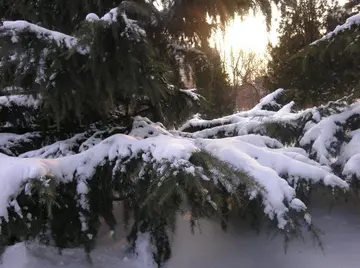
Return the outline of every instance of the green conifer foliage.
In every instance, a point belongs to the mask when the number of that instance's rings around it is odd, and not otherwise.
[[[10,190],[0,194],[1,200],[0,243],[1,249],[20,241],[27,241],[40,238],[40,242],[60,248],[84,247],[89,259],[91,250],[95,247],[101,218],[112,230],[116,224],[113,208],[115,201],[123,204],[129,244],[133,250],[139,234],[148,233],[154,249],[154,259],[160,267],[171,255],[170,233],[175,230],[176,216],[185,211],[191,212],[190,226],[195,229],[199,219],[209,217],[219,222],[225,230],[230,217],[240,215],[258,227],[264,220],[278,226],[286,236],[297,234],[301,224],[312,227],[305,205],[297,199],[293,179],[304,179],[304,183],[321,182],[328,186],[348,189],[347,183],[307,157],[307,153],[301,148],[285,148],[279,140],[284,139],[284,144],[298,144],[306,125],[316,113],[317,109],[298,114],[291,114],[291,103],[282,108],[275,101],[281,90],[265,98],[250,111],[208,121],[194,118],[177,130],[171,129],[190,116],[189,104],[202,98],[192,90],[184,90],[183,79],[185,74],[195,83],[211,105],[204,113],[207,117],[218,115],[211,110],[229,91],[226,76],[218,54],[210,50],[207,43],[212,25],[206,22],[207,14],[212,18],[219,16],[219,25],[224,25],[236,12],[243,16],[252,8],[258,8],[270,18],[270,3],[266,1],[213,0],[209,1],[195,0],[162,1],[163,7],[159,12],[150,1],[39,1],[16,1],[3,3],[0,18],[25,19],[30,21],[5,21],[0,28],[0,167],[1,183],[11,182]],[[270,158],[275,156],[274,167],[258,161],[259,151]],[[291,125],[296,135],[288,140],[279,133]],[[301,165],[307,168],[289,170],[283,167],[283,162]],[[231,104],[218,113],[231,113]],[[318,154],[309,147],[309,154],[316,158]],[[289,116],[284,119],[280,116],[284,113]],[[303,170],[315,172],[303,174]],[[234,149],[232,157],[227,156]]]
[[[360,71],[358,64],[359,56],[357,52],[359,45],[358,31],[359,27],[356,23],[353,25],[349,24],[349,28],[340,32],[327,40],[320,41],[306,48],[295,56],[293,62],[296,67],[299,68],[301,77],[306,77],[311,83],[306,91],[302,90],[300,94],[309,92],[311,97],[318,101],[329,100],[333,98],[340,98],[351,93],[355,94],[355,96],[359,96],[359,82],[358,75]]]
[[[304,105],[305,103],[310,104],[316,104],[311,102],[315,98],[309,91],[309,87],[312,87],[313,77],[304,76],[297,61],[293,59],[297,53],[314,41],[320,38],[322,30],[325,28],[325,19],[327,12],[328,5],[327,1],[319,0],[301,0],[299,1],[292,1],[281,9],[281,19],[279,29],[279,37],[278,44],[269,48],[271,59],[268,65],[268,82],[267,87],[271,90],[275,90],[280,87],[291,89],[293,93],[289,99],[296,100],[297,104]],[[298,95],[299,91],[307,92],[309,93]]]
[[[302,226],[306,226],[317,237],[306,207],[296,196],[308,197],[311,185],[320,183],[340,192],[349,188],[348,183],[332,173],[330,166],[325,167],[316,162],[326,163],[341,151],[333,151],[334,143],[345,145],[350,140],[349,127],[358,128],[357,122],[359,105],[349,105],[346,99],[320,107],[292,113],[292,102],[282,107],[276,100],[283,91],[279,90],[264,98],[251,110],[212,120],[191,119],[178,130],[169,131],[163,125],[138,116],[131,121],[132,129],[110,126],[106,129],[98,129],[96,124],[71,137],[59,138],[54,141],[43,139],[44,132],[19,135],[2,133],[0,147],[5,154],[0,154],[0,181],[8,186],[0,197],[1,228],[0,241],[1,250],[19,241],[31,241],[38,238],[44,244],[63,248],[83,247],[89,260],[91,260],[91,251],[94,247],[102,218],[112,231],[117,223],[113,214],[114,202],[121,202],[124,208],[124,219],[130,251],[136,249],[136,241],[140,234],[147,233],[153,246],[154,259],[160,267],[171,255],[170,235],[176,230],[176,217],[183,212],[191,212],[189,224],[192,229],[197,228],[199,219],[208,218],[218,221],[224,230],[233,217],[242,217],[258,230],[265,222],[277,226],[284,235],[286,242],[300,234]],[[316,135],[317,128],[327,128],[335,122],[341,124],[342,128],[336,128],[333,136]],[[283,133],[289,126],[294,131],[290,138]],[[324,147],[319,147],[318,140],[330,139],[332,143],[324,142]],[[30,144],[34,147],[21,154],[25,146],[21,143]],[[346,162],[338,162],[339,170],[346,169]],[[352,171],[350,166],[348,176],[356,176],[356,170]],[[41,139],[41,144],[32,143],[33,139]],[[341,133],[347,138],[339,138]]]
[[[182,86],[180,74],[180,69],[185,69],[191,65],[196,69],[213,76],[201,51],[202,47],[208,48],[207,44],[213,25],[206,21],[207,13],[211,18],[218,14],[222,25],[237,12],[244,15],[252,8],[259,8],[270,18],[269,3],[245,3],[234,1],[176,1],[171,4],[164,1],[162,11],[157,10],[151,3],[143,1],[118,1],[119,6],[116,13],[108,13],[101,19],[85,19],[87,13],[94,12],[100,16],[110,9],[114,1],[58,1],[54,3],[47,1],[19,1],[7,3],[0,17],[15,19],[26,19],[35,24],[27,24],[17,28],[15,24],[7,24],[1,28],[1,40],[0,55],[2,63],[0,69],[2,87],[15,86],[22,88],[27,94],[42,95],[41,109],[47,116],[47,123],[67,126],[91,123],[109,117],[109,113],[115,111],[121,118],[138,114],[150,116],[153,120],[172,123],[180,113],[181,108],[187,101],[175,104],[171,99],[182,100],[178,93]],[[224,70],[214,76],[215,83],[228,83],[223,77]],[[210,85],[200,85],[205,93]],[[179,64],[179,58],[183,58],[184,65]],[[195,44],[199,50],[190,49]],[[53,30],[72,35],[59,34]]]
[[[199,94],[205,98],[201,107],[200,112],[203,118],[214,118],[223,116],[234,112],[236,107],[236,92],[229,82],[229,78],[226,72],[224,63],[222,61],[218,52],[219,51],[209,48],[206,50],[206,54],[209,64],[209,69],[203,68],[195,68],[196,73],[195,76],[197,86]]]
[[[316,34],[308,37],[307,41],[303,37],[309,32],[305,25],[294,22],[288,25],[288,30],[284,29],[278,46],[271,49],[271,53],[273,58],[269,65],[270,71],[269,75],[274,89],[280,86],[293,90],[290,99],[294,99],[298,101],[300,105],[308,107],[312,105],[317,105],[334,99],[338,99],[353,93],[357,96],[358,94],[359,83],[358,76],[359,72],[357,48],[358,46],[358,34],[359,26],[358,22],[349,21],[345,20],[358,13],[345,8],[354,5],[350,2],[343,7],[337,4],[327,5],[323,4],[323,9],[317,9],[316,21],[313,24]],[[295,17],[301,19],[307,18],[305,13],[298,12]],[[304,34],[295,34],[290,30],[292,27],[304,32]],[[326,39],[321,37],[326,35]]]

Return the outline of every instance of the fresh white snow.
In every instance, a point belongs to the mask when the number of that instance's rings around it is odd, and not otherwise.
[[[109,23],[116,22],[117,20],[118,12],[118,8],[114,8],[112,9],[102,17],[99,19],[105,21]],[[90,15],[87,15],[87,19],[88,17]],[[94,15],[91,16],[94,17]]]
[[[136,255],[130,255],[126,254],[124,245],[126,245],[123,240],[112,242],[109,237],[101,237],[99,238],[108,241],[93,251],[91,255],[93,264],[87,263],[83,249],[66,249],[62,251],[62,255],[59,255],[57,249],[49,246],[44,246],[36,243],[36,242],[28,244],[24,243],[19,243],[7,248],[3,256],[3,260],[0,264],[0,268],[58,268],[62,267],[75,268],[88,268],[92,267],[101,268],[156,268],[151,251],[151,245],[147,234],[141,234],[136,242]]]
[[[180,93],[181,92],[189,96],[192,100],[197,101],[198,101],[202,98],[201,95],[197,94],[196,91],[198,89],[194,88],[192,89],[180,89]]]
[[[2,27],[1,25],[0,30],[9,30],[13,31],[13,42],[17,42],[16,34],[20,32],[27,31],[37,34],[38,39],[48,39],[54,41],[58,46],[65,45],[69,49],[70,49],[76,46],[78,42],[77,38],[69,35],[64,34],[60,32],[49,30],[43,27],[21,20],[16,21],[4,21]]]
[[[92,22],[100,20],[99,19],[99,18],[97,14],[93,13],[89,13],[86,17],[86,21]]]
[[[16,157],[0,154],[0,217],[7,217],[7,208],[12,205],[21,218],[27,216],[13,199],[22,190],[21,185],[25,184],[25,188],[35,179],[46,185],[51,181],[57,183],[65,183],[76,180],[79,197],[78,203],[84,209],[89,208],[86,196],[88,189],[86,181],[92,178],[98,166],[109,160],[114,164],[114,171],[126,172],[126,160],[135,158],[145,164],[151,164],[159,175],[163,175],[166,166],[198,176],[205,180],[210,180],[202,169],[191,162],[191,157],[194,153],[206,152],[232,167],[236,171],[244,172],[254,184],[247,184],[246,178],[237,178],[225,188],[230,192],[234,191],[232,187],[245,183],[250,199],[261,195],[265,214],[271,219],[275,219],[280,229],[284,228],[288,222],[287,213],[291,210],[302,212],[305,222],[310,223],[314,222],[314,217],[302,201],[296,196],[295,189],[301,179],[315,184],[320,183],[330,187],[338,187],[346,191],[349,187],[348,183],[333,173],[329,164],[340,163],[345,177],[360,176],[359,160],[360,154],[357,144],[360,135],[357,130],[346,134],[350,142],[343,145],[339,159],[332,159],[331,145],[336,141],[335,133],[342,130],[341,125],[352,116],[360,114],[360,103],[356,103],[327,115],[320,113],[320,108],[313,108],[298,112],[292,112],[293,102],[286,105],[277,112],[263,110],[266,105],[277,106],[276,99],[284,90],[279,90],[264,98],[255,108],[229,116],[213,120],[202,120],[199,115],[190,120],[179,130],[168,131],[161,123],[153,123],[149,119],[139,116],[134,119],[132,130],[127,134],[117,134],[103,140],[104,130],[78,134],[68,139],[56,142],[37,150],[28,152]],[[302,148],[286,145],[275,139],[266,136],[266,123],[278,123],[296,126],[298,120],[309,116],[313,119],[305,128],[300,144],[316,157],[313,159],[309,158],[309,154]],[[26,139],[26,135],[2,134],[0,136],[0,146],[6,149],[6,145]],[[6,255],[13,249],[26,252],[26,256],[33,259],[23,243],[8,249]],[[86,218],[79,213],[83,231],[87,230]],[[142,258],[142,265],[149,263],[150,258],[144,254]],[[209,139],[220,134],[226,138]],[[217,209],[210,196],[207,201]],[[192,128],[199,130],[192,133],[186,131]],[[103,251],[94,256],[103,256],[107,254]],[[50,257],[58,262],[62,258]],[[221,180],[219,175],[214,184]],[[122,263],[123,259],[115,259]],[[17,104],[24,104],[19,100]],[[138,177],[142,177],[140,170]]]
[[[5,96],[0,96],[0,111],[2,107],[9,107],[13,105],[16,106],[22,106],[28,108],[32,108],[34,109],[38,108],[42,101],[38,98],[40,97],[35,97],[31,95],[9,95]]]
[[[165,268],[181,268],[185,267],[212,268],[235,268],[240,266],[244,268],[262,268],[266,267],[291,268],[315,267],[320,268],[357,268],[360,261],[358,250],[360,246],[360,220],[356,206],[341,202],[330,211],[327,207],[330,201],[328,196],[320,195],[314,199],[310,208],[314,224],[320,227],[324,233],[321,237],[324,251],[312,243],[311,238],[305,234],[305,241],[299,240],[291,242],[285,254],[281,235],[272,238],[266,229],[258,234],[245,223],[236,220],[230,224],[227,232],[223,232],[218,223],[206,220],[200,222],[201,230],[196,230],[194,235],[190,232],[188,219],[178,217],[176,233],[173,238],[173,251],[172,258],[165,264]],[[124,250],[124,242],[121,238],[115,241],[108,237],[106,226],[101,231],[98,238],[98,246],[92,254],[93,264],[87,264],[82,249],[65,249],[60,257],[56,249],[33,244],[26,246],[23,242],[7,249],[3,257],[3,262],[0,266],[2,268],[60,268],[64,267],[73,268],[153,268],[148,249],[149,245],[146,240],[146,236],[138,240],[138,257],[125,255]],[[119,230],[123,223],[119,222]]]
[[[341,130],[341,124],[345,123],[347,119],[355,115],[360,115],[360,102],[356,102],[348,107],[347,109],[339,113],[328,116],[323,119],[318,123],[308,127],[308,129],[302,138],[300,142],[300,146],[305,146],[311,143],[311,151],[316,154],[316,157],[320,164],[329,165],[332,163],[331,158],[331,150],[334,143],[337,142],[336,133]]]
[[[187,172],[193,173],[195,167],[188,161],[194,152],[205,150],[234,167],[234,169],[246,172],[256,182],[265,190],[256,189],[264,198],[264,211],[271,218],[277,217],[279,228],[284,228],[286,221],[285,216],[288,211],[284,201],[291,202],[295,197],[295,191],[280,175],[286,175],[303,178],[316,183],[321,181],[325,184],[333,187],[338,186],[347,190],[348,184],[341,179],[309,161],[307,162],[297,160],[298,157],[303,157],[303,155],[298,156],[296,152],[286,155],[277,152],[270,148],[257,146],[243,141],[244,137],[237,137],[215,140],[188,139],[169,135],[162,135],[145,139],[141,139],[121,134],[117,134],[81,153],[53,159],[30,158],[24,159],[1,155],[0,168],[0,188],[5,189],[0,196],[0,216],[7,216],[8,199],[20,190],[20,185],[26,181],[37,178],[53,178],[61,183],[74,179],[74,174],[79,183],[93,176],[96,169],[106,158],[111,161],[120,160],[126,157],[134,157],[141,153],[144,161],[149,161],[147,156],[151,155],[151,160],[160,164],[158,171],[161,175],[162,164],[170,163],[173,167],[182,168]],[[40,155],[52,158],[54,152],[62,151],[67,154],[69,145],[68,141],[64,145],[59,142],[40,150]],[[86,208],[86,200],[80,200],[81,204]],[[79,190],[79,193],[86,193],[86,190]],[[24,156],[32,156],[31,151]],[[255,140],[252,135],[250,140]],[[79,184],[80,189],[84,188]]]
[[[340,202],[330,211],[328,207],[330,198],[320,195],[316,198],[312,198],[312,204],[309,208],[313,218],[306,217],[325,233],[321,237],[324,250],[315,245],[311,237],[305,233],[304,236],[305,240],[300,239],[290,242],[287,252],[284,251],[284,241],[281,235],[274,237],[265,229],[259,233],[248,227],[246,223],[239,221],[231,223],[226,233],[222,232],[217,222],[201,220],[201,230],[196,231],[194,235],[189,231],[187,220],[179,219],[177,231],[174,238],[173,255],[167,264],[165,268],[181,268],[185,267],[212,268],[262,268],[266,267],[287,268],[302,268],[306,267],[313,268],[358,268],[360,261],[359,249],[360,245],[360,219],[356,205]]]
[[[265,105],[277,105],[275,99],[284,91],[280,89],[261,100],[259,104],[249,111],[218,119],[207,121],[196,117],[192,119],[185,125],[193,127],[201,127],[216,126],[192,133],[186,133],[179,131],[167,131],[162,124],[154,123],[144,117],[138,117],[134,119],[132,131],[127,135],[120,134],[114,135],[100,142],[94,135],[90,137],[80,134],[76,135],[72,138],[49,145],[37,150],[25,153],[19,157],[10,157],[3,155],[0,164],[0,182],[6,190],[1,197],[0,208],[0,216],[6,216],[9,198],[20,190],[20,185],[28,180],[37,179],[51,178],[58,183],[64,183],[76,179],[78,183],[78,192],[80,196],[79,204],[86,209],[88,205],[85,195],[88,191],[85,181],[92,178],[98,166],[102,164],[106,159],[116,164],[114,169],[125,171],[123,159],[134,158],[141,156],[141,162],[153,164],[160,176],[168,163],[173,168],[182,170],[191,174],[196,174],[205,179],[209,179],[200,168],[190,162],[190,158],[194,153],[203,151],[207,152],[233,167],[236,170],[244,172],[255,182],[256,187],[250,187],[248,191],[251,199],[260,194],[263,198],[264,212],[272,219],[277,219],[279,228],[284,228],[287,222],[286,215],[289,209],[307,209],[296,197],[294,188],[290,186],[287,180],[292,181],[302,179],[312,183],[322,183],[328,186],[348,189],[348,184],[343,180],[332,173],[325,160],[329,159],[327,149],[331,144],[336,128],[336,122],[342,122],[360,111],[360,105],[356,103],[340,113],[325,118],[308,128],[300,144],[312,144],[312,150],[316,152],[320,163],[310,159],[304,149],[285,146],[278,141],[269,137],[251,133],[257,128],[265,132],[264,122],[286,122],[291,124],[297,119],[314,110],[307,110],[296,113],[291,112],[292,102],[285,106],[279,112],[274,112],[262,110]],[[205,139],[221,133],[228,132],[228,136],[236,136],[220,139]],[[246,183],[239,178],[235,185]],[[77,144],[80,149],[77,153],[73,151]],[[253,118],[262,114],[262,119]],[[87,224],[83,221],[84,229]],[[23,166],[25,170],[21,172]]]
[[[321,39],[315,41],[310,45],[314,45],[322,41],[327,40],[346,30],[350,29],[353,25],[359,25],[360,23],[360,14],[356,14],[348,18],[344,24],[340,25],[339,25],[332,31],[323,36]]]

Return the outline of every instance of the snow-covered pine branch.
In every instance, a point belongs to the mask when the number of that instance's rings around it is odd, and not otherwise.
[[[27,22],[7,22],[0,28],[1,48],[0,73],[6,88],[22,88],[20,92],[1,89],[0,106],[0,132],[12,129],[11,133],[0,133],[0,215],[1,223],[0,246],[10,245],[15,240],[21,241],[42,238],[61,248],[83,245],[88,253],[94,246],[101,216],[112,230],[116,224],[112,210],[115,199],[123,202],[131,228],[129,235],[130,242],[135,242],[139,233],[148,233],[155,246],[156,260],[159,264],[170,256],[169,228],[174,225],[176,214],[188,209],[192,213],[191,223],[203,217],[212,217],[224,222],[231,210],[243,213],[262,213],[287,234],[299,227],[298,222],[311,226],[311,218],[303,201],[297,194],[303,186],[320,185],[347,191],[350,180],[360,177],[357,165],[360,153],[357,147],[359,123],[359,103],[349,104],[346,99],[301,111],[294,111],[294,101],[282,106],[278,100],[285,91],[280,89],[263,98],[253,109],[211,120],[204,120],[198,115],[186,122],[177,130],[169,130],[162,124],[141,116],[153,112],[152,119],[163,118],[163,110],[176,107],[184,111],[183,99],[197,101],[201,98],[192,90],[181,90],[173,87],[181,82],[177,75],[169,74],[169,69],[178,71],[191,61],[192,66],[204,66],[204,54],[196,50],[180,47],[162,33],[151,31],[156,22],[156,12],[134,9],[130,6],[123,6],[111,10],[100,18],[95,14],[89,14],[79,30],[71,36],[49,30]],[[47,127],[66,119],[68,129],[39,131],[35,126],[46,119],[50,122]],[[156,50],[158,43],[163,43],[166,53],[160,54]],[[15,79],[7,75],[10,71],[15,73]],[[116,113],[124,106],[126,113]],[[247,203],[255,204],[249,212]]]
[[[13,128],[26,128],[32,125],[37,123],[38,118],[41,104],[41,100],[37,97],[30,95],[19,95],[14,94],[8,95],[0,96],[0,129]]]
[[[50,42],[54,42],[58,47],[64,46],[68,49],[72,49],[78,46],[78,38],[71,36],[55,31],[50,30],[28,22],[19,20],[20,21],[4,21],[2,26],[0,28],[0,36],[7,36],[11,37],[11,42],[16,43],[20,41],[19,39],[24,33],[31,34],[35,34],[36,38],[49,41]],[[80,47],[77,51],[82,54],[88,53],[87,49],[80,49]]]
[[[273,136],[278,139],[282,140],[287,143],[295,142],[298,137],[296,132],[300,132],[300,134],[312,111],[311,109],[294,113],[291,112],[291,108],[295,104],[292,102],[282,107],[277,101],[277,97],[278,99],[284,91],[283,89],[279,89],[263,98],[255,107],[248,111],[242,111],[235,114],[212,120],[203,120],[197,115],[182,125],[179,130],[181,131],[180,135],[196,138],[216,138],[252,134],[257,134]],[[276,129],[281,131],[272,131]],[[282,137],[280,137],[282,131]]]
[[[336,26],[333,30],[326,33],[323,37],[304,47],[289,58],[286,68],[283,64],[279,64],[280,68],[274,78],[279,82],[281,86],[292,88],[296,88],[294,96],[303,104],[313,103],[318,105],[343,96],[348,95],[353,93],[357,94],[357,86],[359,82],[358,76],[359,68],[357,64],[358,53],[360,44],[359,40],[360,14],[356,14],[346,19],[345,23]],[[281,58],[282,51],[280,48],[278,56]],[[319,34],[322,32],[319,27]],[[341,20],[345,20],[344,16]]]
[[[119,106],[134,106],[130,115],[152,115],[152,120],[173,122],[174,118],[166,118],[169,109],[183,111],[187,110],[182,108],[188,105],[189,100],[193,100],[196,95],[185,92],[172,85],[180,85],[181,71],[188,63],[201,61],[197,66],[204,65],[204,55],[191,49],[179,46],[177,50],[172,49],[172,41],[163,30],[154,33],[154,25],[146,23],[157,19],[157,11],[147,6],[137,7],[137,3],[125,1],[118,7],[112,9],[100,18],[95,14],[89,14],[76,32],[69,35],[47,29],[25,21],[5,21],[0,28],[0,74],[1,84],[8,87],[15,85],[23,89],[25,94],[41,94],[44,100],[43,107],[47,116],[58,124],[70,121],[74,124],[81,122],[91,123],[94,118],[98,120],[105,117]],[[181,55],[186,61],[185,65],[179,64],[176,59]],[[161,54],[155,47],[163,43],[165,51]]]
[[[111,212],[113,201],[120,199],[125,202],[134,222],[131,237],[136,240],[138,231],[149,232],[156,243],[158,250],[170,247],[167,241],[160,242],[177,213],[188,207],[195,219],[207,216],[222,218],[227,214],[228,202],[232,201],[232,209],[244,209],[244,202],[257,202],[259,210],[277,223],[278,228],[288,230],[296,228],[298,220],[311,225],[310,217],[306,210],[306,206],[296,195],[297,187],[303,183],[308,185],[319,184],[343,190],[349,189],[348,183],[333,172],[328,162],[318,162],[312,151],[320,152],[310,134],[317,130],[316,138],[327,143],[328,135],[320,131],[328,129],[331,121],[346,125],[349,118],[357,115],[357,103],[344,107],[335,101],[330,105],[297,112],[292,112],[293,102],[282,107],[276,100],[283,91],[279,90],[266,97],[252,110],[213,120],[202,120],[198,117],[186,122],[180,130],[167,130],[164,125],[139,116],[133,119],[132,129],[124,134],[111,135],[111,130],[102,131],[96,130],[78,134],[68,139],[61,140],[34,151],[30,151],[15,157],[6,155],[6,149],[0,157],[0,186],[3,190],[1,194],[0,210],[3,230],[21,221],[25,224],[25,234],[18,240],[31,239],[38,235],[46,235],[45,230],[39,231],[38,224],[58,222],[48,230],[55,238],[55,245],[66,248],[70,243],[57,237],[59,225],[68,225],[60,217],[65,213],[77,223],[71,227],[72,232],[79,232],[72,244],[83,245],[89,252],[95,242],[98,218],[102,216],[112,229],[115,223]],[[344,166],[344,175],[357,174],[351,167],[354,157],[358,157],[358,153],[351,143],[357,140],[357,131],[348,134],[353,140],[348,144],[344,143],[343,153],[338,162]],[[284,144],[268,127],[269,123],[279,125],[291,126],[299,136],[293,137],[293,142]],[[17,141],[18,136],[4,137],[5,145]],[[43,200],[35,206],[28,207],[29,200]],[[310,141],[310,148],[306,143],[305,150],[299,147],[306,139]],[[7,238],[17,234],[11,232],[1,234]],[[151,233],[152,228],[163,230],[158,233]],[[45,210],[50,212],[46,217],[41,213]],[[68,195],[64,201],[64,192]],[[300,212],[294,215],[291,211]],[[54,209],[58,212],[50,213]]]
[[[31,132],[23,134],[3,133],[0,132],[0,153],[3,153],[10,156],[16,156],[20,154],[25,150],[29,150],[27,149],[32,148],[34,147],[32,145],[42,138],[41,134],[38,132]]]
[[[315,45],[319,43],[320,42],[333,38],[340,33],[352,29],[350,28],[357,27],[360,23],[360,14],[357,14],[347,18],[345,23],[341,25],[338,25],[334,30],[329,32],[321,38],[313,42],[311,45]]]
[[[336,160],[337,151],[339,147],[344,141],[344,136],[349,129],[349,121],[354,119],[360,115],[360,103],[357,102],[347,107],[343,111],[331,115],[322,119],[318,122],[312,124],[308,124],[307,127],[306,132],[300,141],[300,145],[304,147],[311,144],[310,152],[315,155],[317,159],[321,164],[330,166],[334,160]]]

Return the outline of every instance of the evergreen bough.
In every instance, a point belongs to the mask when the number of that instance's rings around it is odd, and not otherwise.
[[[1,250],[17,242],[37,240],[47,245],[53,245],[60,249],[83,246],[90,261],[102,218],[112,231],[116,224],[113,208],[115,202],[121,202],[124,208],[123,218],[127,226],[130,249],[135,249],[138,235],[146,233],[154,247],[154,259],[159,266],[171,256],[171,246],[169,236],[176,226],[176,217],[179,213],[191,211],[190,226],[195,229],[200,218],[216,219],[225,230],[230,218],[241,215],[257,228],[265,221],[272,223],[284,234],[286,241],[298,235],[302,226],[306,226],[317,236],[305,205],[298,197],[306,201],[313,184],[320,184],[341,192],[348,190],[350,182],[354,182],[360,176],[356,166],[358,155],[353,145],[357,139],[359,104],[353,102],[351,97],[302,111],[294,112],[292,102],[283,106],[278,101],[284,91],[280,89],[262,99],[253,109],[207,121],[198,115],[186,121],[193,111],[187,106],[202,99],[194,90],[184,90],[183,79],[187,76],[201,86],[202,94],[214,98],[214,91],[206,92],[207,85],[212,87],[226,80],[221,69],[213,69],[212,73],[222,77],[218,82],[207,82],[209,70],[214,67],[206,56],[210,54],[206,42],[209,32],[203,27],[207,10],[209,15],[220,14],[220,22],[224,23],[232,13],[225,10],[233,4],[245,14],[254,2],[222,1],[224,6],[216,6],[213,1],[176,1],[168,7],[164,1],[164,11],[156,10],[150,1],[121,1],[101,18],[92,12],[102,13],[112,1],[101,7],[91,1],[77,7],[84,10],[56,20],[46,12],[32,13],[31,8],[41,7],[49,11],[46,1],[18,1],[8,4],[2,17],[18,19],[21,15],[35,23],[23,21],[5,21],[0,28],[0,188]],[[257,3],[265,13],[270,5],[265,0]],[[191,9],[204,15],[197,17],[185,12]],[[61,5],[56,5],[54,11],[62,13]],[[180,128],[172,128],[184,122]]]
[[[359,14],[355,14],[342,22],[322,37],[316,37],[296,51],[292,51],[278,66],[273,66],[274,72],[273,78],[276,80],[275,85],[280,85],[292,91],[291,98],[299,102],[302,107],[310,105],[317,105],[352,94],[358,97],[359,93],[359,67],[358,63],[359,57],[358,53],[359,43],[359,31],[360,19]],[[272,64],[277,63],[274,60]]]
[[[88,255],[95,246],[101,218],[105,220],[111,230],[115,229],[116,221],[113,212],[114,202],[121,202],[124,207],[124,218],[129,227],[128,236],[129,244],[135,250],[138,234],[148,233],[155,248],[154,260],[160,265],[171,256],[170,232],[175,230],[177,214],[187,211],[191,212],[190,227],[195,228],[200,218],[216,218],[224,229],[233,216],[242,216],[258,229],[264,221],[273,222],[284,235],[287,241],[300,234],[303,226],[307,226],[314,235],[318,235],[304,204],[297,196],[306,201],[314,184],[327,186],[340,193],[349,189],[349,183],[356,180],[360,174],[355,164],[360,154],[351,149],[358,136],[357,132],[360,107],[358,103],[349,104],[350,98],[298,112],[292,112],[292,103],[282,106],[275,101],[284,91],[278,90],[265,98],[251,110],[213,120],[205,120],[195,117],[187,122],[178,130],[168,130],[160,123],[154,123],[143,117],[134,117],[131,129],[116,128],[105,130],[88,130],[73,137],[44,146],[45,141],[34,150],[22,154],[16,153],[25,144],[30,143],[34,146],[32,133],[12,136],[3,132],[0,136],[3,141],[0,165],[0,181],[3,191],[0,204],[2,247],[20,241],[38,239],[44,243],[63,248],[84,246]]]

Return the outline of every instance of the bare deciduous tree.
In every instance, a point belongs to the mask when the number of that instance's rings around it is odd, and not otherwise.
[[[237,105],[238,109],[244,109],[249,108],[256,104],[266,92],[266,91],[263,85],[263,78],[266,73],[266,60],[258,54],[254,52],[249,52],[242,50],[238,51],[235,55],[234,49],[231,49],[230,54],[230,70],[229,70],[232,83],[237,93]]]

